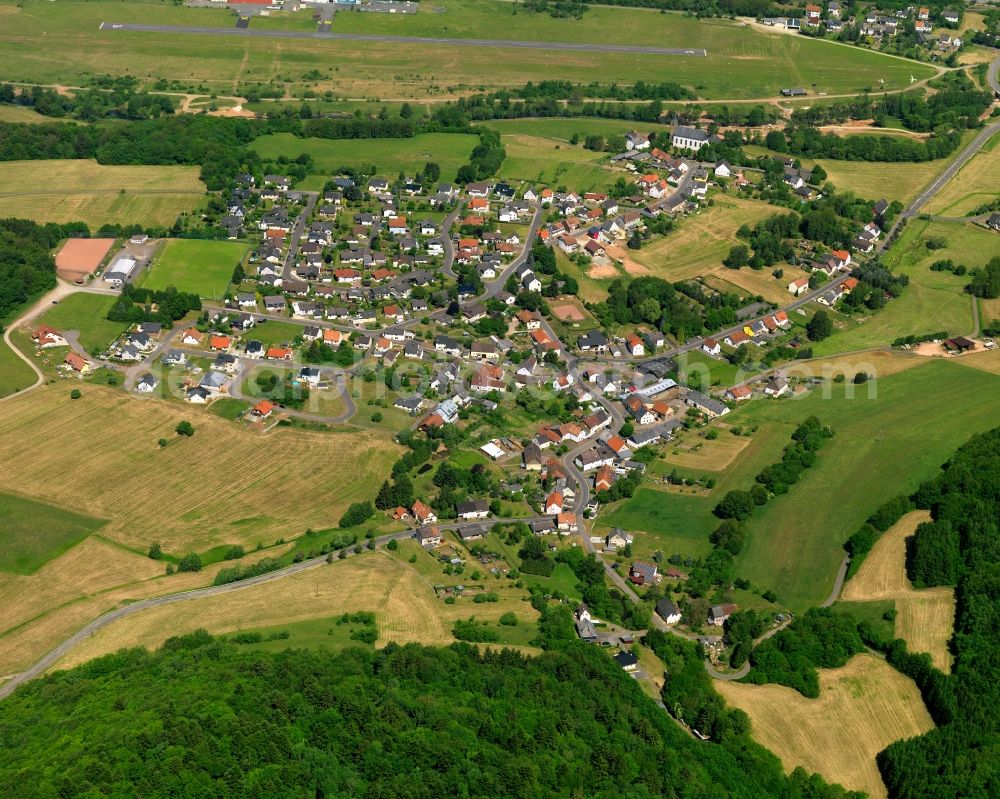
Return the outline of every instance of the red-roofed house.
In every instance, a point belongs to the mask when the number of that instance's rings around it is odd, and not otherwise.
[[[431,508],[420,500],[416,500],[411,509],[414,517],[419,524],[424,524],[437,522],[437,516]]]
[[[564,499],[562,493],[558,491],[553,491],[548,495],[544,501],[542,509],[543,513],[550,515],[557,515],[563,512]]]
[[[251,408],[251,415],[259,419],[267,419],[275,409],[275,404],[268,400],[262,400]]]

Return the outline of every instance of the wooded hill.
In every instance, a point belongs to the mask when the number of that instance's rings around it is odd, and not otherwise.
[[[565,649],[530,659],[509,650],[484,654],[464,643],[441,649],[391,645],[380,651],[291,651],[272,655],[216,640],[203,632],[169,640],[160,651],[127,650],[30,684],[0,704],[0,795],[32,799],[56,797],[364,797],[534,797],[575,796],[692,799],[830,799],[852,795],[799,771],[787,778],[776,759],[741,733],[718,744],[694,739],[642,693],[638,685],[599,649],[574,642]]]

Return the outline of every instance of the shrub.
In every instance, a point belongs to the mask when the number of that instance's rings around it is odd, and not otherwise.
[[[73,389],[70,393],[70,399],[75,400],[81,398],[82,392],[78,389]]]
[[[179,435],[187,437],[190,437],[194,435],[195,430],[192,424],[188,421],[184,420],[184,421],[179,422],[175,428],[175,432]]]

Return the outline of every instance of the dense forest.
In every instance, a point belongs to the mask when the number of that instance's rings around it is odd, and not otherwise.
[[[484,653],[464,643],[441,649],[389,644],[384,650],[292,651],[270,654],[219,641],[202,632],[169,640],[160,651],[126,650],[28,685],[0,704],[0,794],[27,799],[58,797],[326,797],[532,797],[575,796],[692,799],[836,799],[853,795],[798,770],[788,778],[776,758],[748,738],[745,715],[730,724],[721,744],[695,740],[641,693],[639,686],[600,649],[575,642],[532,659],[509,650]],[[689,643],[690,652],[671,656],[690,662],[684,679],[707,695],[698,679],[708,680]]]
[[[1000,537],[1000,428],[974,437],[955,454],[938,477],[922,485],[911,499],[918,508],[931,510],[932,521],[921,525],[908,543],[907,570],[916,585],[955,585],[957,602],[953,645],[954,659],[952,675],[943,675],[930,665],[928,656],[907,654],[901,641],[888,645],[888,661],[915,679],[938,727],[920,737],[894,743],[879,755],[878,763],[891,797],[902,799],[950,799],[957,796],[994,797],[1000,784],[1000,719],[995,711],[1000,701]]]
[[[76,235],[88,235],[86,227],[81,225],[38,224],[32,221],[15,219],[0,219],[0,320],[7,318],[28,301],[56,285],[55,263],[49,251],[64,237]]]

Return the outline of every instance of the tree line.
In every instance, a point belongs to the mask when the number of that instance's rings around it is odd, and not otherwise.
[[[61,225],[50,223],[42,225],[32,221],[17,219],[0,219],[0,319],[12,317],[19,308],[56,285],[56,270],[51,251],[64,237],[78,235],[81,231],[81,224]],[[82,226],[82,233],[87,234],[86,226]]]

